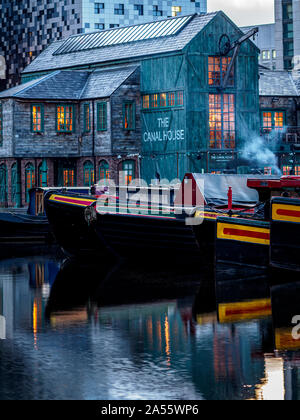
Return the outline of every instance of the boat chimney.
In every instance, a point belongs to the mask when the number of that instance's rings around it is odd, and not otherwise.
[[[228,192],[228,210],[232,210],[233,206],[233,194],[232,187],[229,187]]]

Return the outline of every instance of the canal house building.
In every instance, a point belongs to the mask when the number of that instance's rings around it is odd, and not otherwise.
[[[182,178],[186,172],[239,172],[239,152],[251,133],[258,134],[260,128],[258,72],[258,49],[250,39],[244,40],[234,58],[234,49],[224,50],[245,35],[222,11],[203,15],[182,16],[144,24],[73,36],[61,41],[54,42],[23,71],[23,84],[0,94],[1,114],[0,178],[2,202],[4,198],[9,205],[25,204],[30,186],[88,185],[105,177],[118,181],[121,172],[125,183],[139,176],[150,182],[154,179],[167,179]]]

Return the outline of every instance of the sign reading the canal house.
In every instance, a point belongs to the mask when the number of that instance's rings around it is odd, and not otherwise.
[[[177,130],[173,129],[170,129],[170,120],[167,116],[163,118],[157,118],[157,130],[155,131],[150,131],[144,132],[143,137],[144,142],[152,142],[173,141],[183,141],[185,137],[185,131],[182,129]]]

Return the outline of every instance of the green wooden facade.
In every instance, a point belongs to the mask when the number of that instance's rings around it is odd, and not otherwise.
[[[239,163],[238,152],[249,135],[259,134],[258,50],[252,42],[246,41],[241,48],[234,69],[234,86],[224,90],[224,94],[235,94],[236,146],[234,150],[230,149],[222,150],[209,148],[209,95],[221,93],[218,88],[210,87],[208,81],[208,56],[219,56],[219,40],[222,34],[227,34],[232,42],[241,37],[241,32],[223,13],[219,13],[189,44],[184,50],[175,55],[158,58],[154,57],[141,62],[141,93],[146,94],[174,91],[183,91],[183,106],[171,108],[142,110],[142,177],[148,181],[155,178],[156,174],[169,180],[176,178],[182,179],[186,172],[203,172],[222,171],[227,168],[239,171]]]

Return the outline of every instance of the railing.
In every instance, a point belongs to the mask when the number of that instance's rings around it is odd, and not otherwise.
[[[261,136],[264,137],[267,142],[271,144],[275,144],[280,142],[283,143],[292,145],[295,144],[300,144],[300,127],[296,126],[298,127],[286,127],[282,129],[275,129],[271,130],[267,129],[261,129]]]

